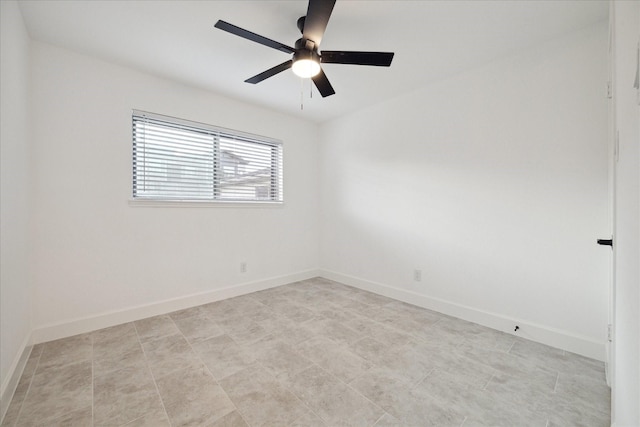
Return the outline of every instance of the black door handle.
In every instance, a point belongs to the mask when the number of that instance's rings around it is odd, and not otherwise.
[[[597,239],[597,243],[600,245],[613,246],[613,240],[611,239]]]

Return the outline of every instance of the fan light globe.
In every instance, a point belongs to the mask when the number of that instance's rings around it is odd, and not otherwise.
[[[299,59],[292,64],[292,69],[294,73],[298,76],[302,78],[310,78],[316,76],[320,71],[320,67],[319,63],[311,59]]]

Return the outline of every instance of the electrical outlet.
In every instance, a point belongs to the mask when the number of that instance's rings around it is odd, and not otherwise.
[[[240,265],[240,272],[242,273],[246,273],[247,271],[247,263],[245,262],[241,262]]]
[[[419,282],[421,281],[422,277],[422,271],[418,269],[415,269],[414,272],[413,277],[414,281]]]

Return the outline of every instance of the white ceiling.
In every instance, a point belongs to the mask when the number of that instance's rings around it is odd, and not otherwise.
[[[148,1],[63,1],[21,0],[20,5],[28,31],[33,39],[56,45],[252,103],[321,122],[409,91],[434,81],[608,18],[608,1],[520,0],[490,1],[388,1],[338,0],[319,50],[363,50],[396,52],[391,68],[328,64],[323,67],[337,94],[323,99],[314,89],[313,99],[309,99],[309,81],[304,84],[304,111],[300,109],[301,81],[288,70],[256,85],[244,83],[245,79],[289,59],[288,55],[214,28],[215,22],[220,19],[291,46],[300,36],[295,21],[306,12],[307,0],[269,1]]]

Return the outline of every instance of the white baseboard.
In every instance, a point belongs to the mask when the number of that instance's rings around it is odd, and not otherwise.
[[[429,296],[344,274],[328,270],[314,269],[296,273],[242,284],[158,302],[100,314],[43,326],[35,329],[32,334],[31,343],[36,344],[92,331],[120,324],[212,302],[319,276],[445,314],[568,351],[599,360],[605,361],[605,343],[565,331],[490,312]],[[520,330],[515,335],[512,327],[519,324]]]
[[[27,335],[21,346],[19,351],[10,367],[8,374],[1,386],[0,391],[0,423],[3,420],[12,399],[32,350],[31,339],[32,341],[31,335]]]
[[[319,270],[322,277],[401,301],[485,326],[514,335],[601,361],[605,361],[605,343],[594,340],[588,337],[578,335],[565,331],[490,312],[402,289],[344,274],[327,270]],[[514,325],[518,325],[520,329],[514,334]]]
[[[69,320],[36,328],[32,334],[34,344],[50,341],[121,324],[196,306],[282,285],[319,276],[319,270],[313,269],[300,272],[232,286],[226,288],[218,289],[139,306],[132,307],[121,310],[107,312],[92,316]]]

